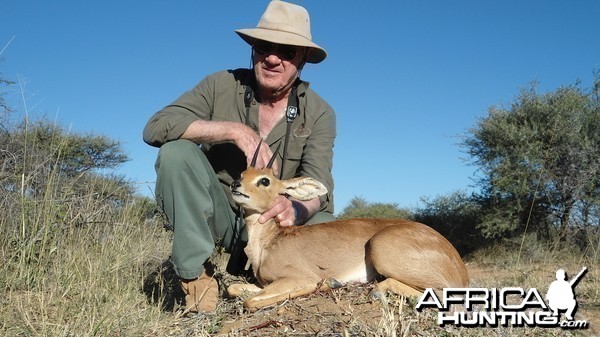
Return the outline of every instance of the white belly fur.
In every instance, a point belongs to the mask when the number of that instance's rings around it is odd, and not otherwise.
[[[338,278],[335,279],[343,284],[347,283],[358,282],[362,283],[366,283],[370,281],[367,270],[365,264],[361,264],[354,269]]]

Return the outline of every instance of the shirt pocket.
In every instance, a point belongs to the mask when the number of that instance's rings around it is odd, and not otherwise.
[[[305,141],[291,138],[292,139],[289,139],[287,155],[287,159],[290,160],[297,160],[297,161],[301,160],[305,143]]]

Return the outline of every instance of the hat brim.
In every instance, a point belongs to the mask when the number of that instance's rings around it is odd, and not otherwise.
[[[289,45],[307,47],[312,49],[308,57],[307,62],[312,63],[319,63],[327,57],[327,52],[321,47],[309,40],[299,35],[294,34],[281,31],[261,28],[251,28],[247,29],[239,29],[234,31],[248,44],[253,45],[256,40],[261,40],[268,41],[273,43]]]

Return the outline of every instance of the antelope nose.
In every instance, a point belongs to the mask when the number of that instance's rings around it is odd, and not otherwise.
[[[234,180],[236,181],[233,181],[230,187],[231,190],[234,190],[240,187],[241,186],[241,182],[240,184],[239,180]]]

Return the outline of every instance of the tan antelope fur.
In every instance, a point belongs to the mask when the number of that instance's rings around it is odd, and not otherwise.
[[[235,284],[228,288],[229,296],[241,296],[245,293],[253,294],[245,301],[246,308],[255,309],[270,305],[279,301],[311,293],[319,288],[336,287],[349,282],[366,282],[378,280],[373,292],[376,297],[388,291],[405,296],[419,296],[425,288],[468,287],[468,277],[466,268],[457,251],[442,235],[424,224],[400,219],[364,219],[342,220],[314,225],[281,227],[272,219],[264,224],[257,222],[260,215],[272,205],[279,194],[290,196],[299,200],[308,200],[326,193],[326,189],[320,182],[308,177],[296,178],[282,181],[276,178],[270,168],[260,169],[249,167],[231,187],[234,200],[243,207],[248,231],[248,243],[245,249],[259,285]]]

